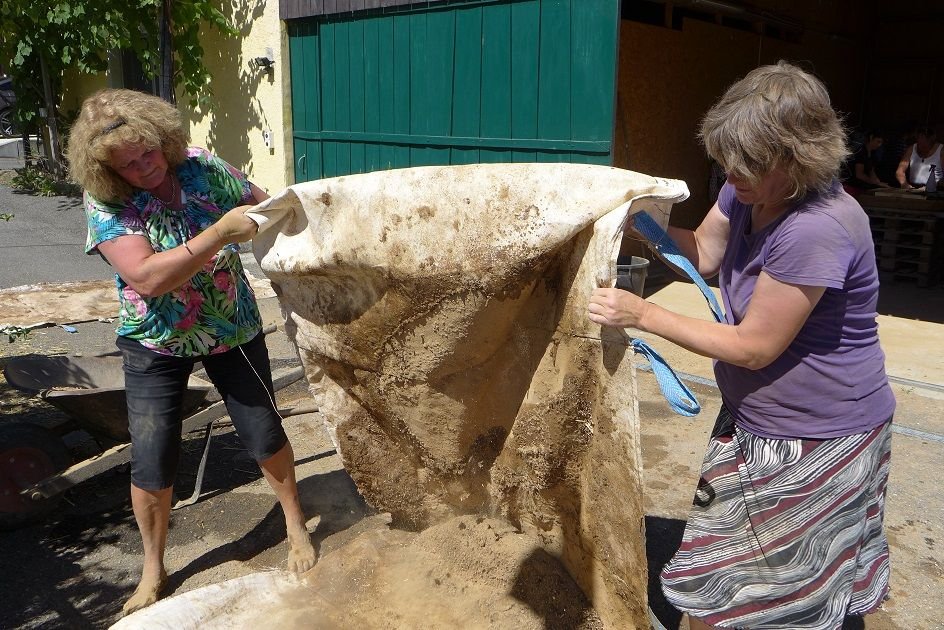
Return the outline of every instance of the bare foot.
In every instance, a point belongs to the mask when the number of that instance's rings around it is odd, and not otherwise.
[[[142,577],[138,586],[132,595],[125,603],[122,610],[123,615],[128,615],[136,611],[151,605],[159,599],[160,593],[167,581],[167,572],[162,568],[158,579],[148,578]]]
[[[317,552],[310,541],[310,537],[307,531],[289,536],[289,551],[287,565],[288,570],[295,573],[300,574],[309,570],[316,564],[318,557]]]

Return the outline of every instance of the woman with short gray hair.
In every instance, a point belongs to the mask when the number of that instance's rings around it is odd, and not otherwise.
[[[713,430],[680,549],[663,570],[661,578],[666,599],[690,616],[690,627],[822,629],[841,628],[845,615],[863,615],[878,609],[888,592],[889,560],[883,518],[895,400],[887,380],[876,325],[879,280],[868,219],[860,205],[843,190],[837,178],[847,152],[844,132],[821,81],[796,66],[784,62],[756,69],[730,87],[703,119],[700,135],[710,156],[723,166],[728,176],[718,199],[696,231],[670,228],[670,235],[703,276],[718,276],[726,317],[717,323],[682,316],[620,289],[598,288],[591,299],[588,317],[598,324],[641,329],[715,360],[715,374],[724,402]]]

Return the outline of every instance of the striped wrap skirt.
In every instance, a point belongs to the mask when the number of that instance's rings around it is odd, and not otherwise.
[[[780,629],[840,629],[846,615],[863,615],[878,608],[888,593],[889,561],[888,546],[883,527],[884,500],[890,459],[891,420],[868,432],[826,440],[762,438],[737,428],[728,412],[723,407],[710,439],[700,479],[680,548],[663,570],[661,578],[664,595],[677,608],[709,624],[725,628]]]

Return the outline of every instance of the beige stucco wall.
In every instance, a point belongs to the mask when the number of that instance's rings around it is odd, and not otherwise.
[[[213,106],[210,110],[191,109],[184,94],[179,96],[179,106],[187,122],[193,144],[205,147],[243,171],[260,187],[273,194],[293,183],[288,55],[288,41],[283,22],[279,20],[277,3],[260,0],[243,1],[236,3],[228,3],[220,9],[239,33],[235,38],[223,35],[214,29],[207,29],[202,34],[205,64],[211,74],[210,87],[213,93]],[[250,59],[265,56],[267,47],[271,48],[276,63],[269,71],[250,68]],[[266,128],[272,132],[272,147],[265,146],[263,132]]]
[[[212,106],[208,108],[191,108],[187,94],[177,91],[178,105],[190,134],[192,144],[205,147],[246,173],[252,181],[272,194],[294,182],[291,130],[291,103],[288,60],[288,40],[284,25],[278,18],[278,3],[264,0],[237,0],[220,4],[220,9],[239,34],[235,37],[220,34],[216,29],[205,29],[201,34],[205,65],[211,74]],[[77,109],[85,97],[104,87],[120,87],[120,71],[114,70],[94,76],[71,71],[64,79],[63,110]],[[272,48],[275,65],[267,71],[253,69],[248,62],[255,57],[265,56],[267,47]],[[272,140],[271,148],[264,144],[263,129],[271,130]]]

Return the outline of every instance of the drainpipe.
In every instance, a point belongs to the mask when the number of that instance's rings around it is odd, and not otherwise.
[[[52,87],[47,64],[44,55],[40,53],[41,74],[43,83],[46,114],[46,120],[49,132],[50,140],[50,157],[53,173],[58,179],[62,179],[63,172],[56,117],[56,108],[53,96]]]
[[[158,91],[161,98],[172,104],[176,104],[174,85],[174,65],[171,26],[170,0],[162,0],[160,23],[159,48],[161,63],[161,68]]]

